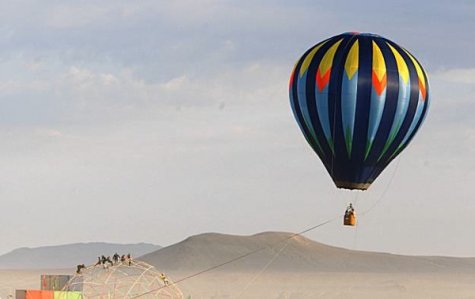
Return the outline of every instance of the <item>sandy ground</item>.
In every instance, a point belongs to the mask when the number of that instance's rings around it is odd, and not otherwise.
[[[475,274],[464,274],[398,273],[288,273],[281,272],[277,273],[233,272],[211,272],[183,281],[179,285],[187,298],[195,299],[222,298],[290,298],[294,299],[307,298],[380,298],[388,299],[393,298],[475,298]],[[38,288],[40,283],[39,275],[46,271],[37,270],[33,271],[0,271],[0,298],[7,298],[7,294],[14,294],[14,289],[31,288]],[[170,273],[175,280],[186,276],[190,273]],[[53,270],[46,273],[69,273],[61,270]]]
[[[181,288],[185,294],[190,295],[192,299],[205,298],[290,298],[294,299],[301,298],[437,298],[475,298],[475,275],[463,274],[441,274],[367,273],[264,273],[260,275],[241,273],[212,273],[180,283]]]

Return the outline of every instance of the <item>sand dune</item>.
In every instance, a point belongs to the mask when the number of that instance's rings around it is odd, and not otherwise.
[[[261,268],[273,260],[268,267],[268,271],[315,272],[402,272],[414,273],[418,272],[437,273],[449,273],[458,272],[475,273],[475,258],[405,256],[391,254],[348,250],[322,244],[301,236],[296,237],[286,241],[291,235],[290,233],[267,232],[249,236],[238,236],[210,233],[194,236],[176,244],[145,255],[141,259],[160,268],[173,271],[196,271],[208,268],[261,248],[268,248],[219,269],[223,271],[253,271]]]

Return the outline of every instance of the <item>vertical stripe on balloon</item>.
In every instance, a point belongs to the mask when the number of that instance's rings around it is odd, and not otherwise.
[[[394,140],[403,122],[407,112],[409,104],[410,90],[409,70],[404,59],[398,51],[391,45],[387,43],[393,54],[395,58],[398,70],[399,78],[399,88],[397,105],[394,118],[389,135],[387,139],[384,147],[378,159],[378,161],[380,160]]]
[[[373,40],[372,43],[372,86],[370,106],[369,120],[367,140],[365,154],[365,160],[366,160],[370,152],[377,132],[381,121],[386,100],[387,78],[387,73],[385,60],[380,48]]]
[[[303,134],[308,143],[309,143],[317,154],[324,156],[324,153],[318,140],[315,136],[310,130],[313,130],[313,128],[307,126],[305,120],[301,119],[300,116],[303,116],[304,111],[302,111],[297,101],[297,104],[294,97],[294,88],[292,88],[289,92],[291,107],[296,118],[297,123]],[[310,132],[311,137],[307,132],[306,131]],[[315,147],[314,145],[316,145],[316,149]]]
[[[416,70],[418,78],[419,91],[418,100],[417,106],[415,114],[407,131],[403,139],[391,157],[391,158],[398,153],[402,147],[406,145],[407,141],[414,131],[422,116],[425,100],[426,102],[427,90],[425,80],[424,73],[420,65],[412,55],[408,51],[404,49],[405,52],[408,56],[412,62]]]
[[[299,76],[297,79],[296,85],[297,89],[297,101],[300,108],[305,126],[307,127],[312,139],[316,140],[318,142],[317,134],[316,134],[309,111],[310,111],[308,107],[307,100],[306,92],[307,86],[307,76],[302,76],[304,77]],[[320,148],[320,144],[318,144],[319,146]]]
[[[343,75],[341,96],[342,98],[341,102],[342,124],[344,136],[348,157],[351,158],[352,147],[354,126],[355,118],[357,95],[358,72],[359,62],[359,44],[357,39],[351,47],[345,62],[345,71]]]
[[[316,76],[316,91],[315,89],[316,105],[318,114],[323,131],[329,146],[334,154],[333,142],[332,135],[330,131],[329,110],[329,102],[328,87],[330,78],[333,59],[342,39],[339,40],[329,48],[323,57],[318,68]]]
[[[416,69],[417,74],[418,76],[418,80],[420,92],[422,96],[422,100],[425,101],[426,99],[427,90],[425,81],[424,72],[422,69],[422,67],[420,65],[412,55],[406,50],[404,50],[409,57],[413,63]]]
[[[315,46],[306,56],[303,61],[301,67],[300,66],[299,76],[302,77],[308,69],[315,55],[318,51],[326,42],[327,41],[323,41]]]
[[[394,152],[394,154],[390,157],[392,158],[395,154],[399,153],[399,151],[406,143],[408,139],[412,134],[422,115],[424,104],[424,99],[422,94],[420,90],[416,111],[416,112],[412,120],[409,128],[404,137],[404,138],[397,148]]]
[[[302,62],[300,66],[299,73],[296,84],[298,94],[297,99],[303,119],[303,125],[307,127],[312,139],[317,141],[315,142],[321,151],[321,147],[315,132],[311,119],[307,103],[306,90],[307,71],[314,57],[318,51],[327,41],[323,41],[315,46],[305,57]],[[296,76],[293,72],[291,76]]]

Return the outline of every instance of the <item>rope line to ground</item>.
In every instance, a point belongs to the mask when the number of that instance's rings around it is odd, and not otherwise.
[[[323,226],[341,218],[341,216],[336,217],[332,218],[315,225],[297,233],[295,233],[281,240],[277,241],[270,246],[261,247],[257,249],[241,255],[227,261],[208,268],[190,275],[182,278],[178,280],[174,281],[168,285],[165,285],[159,288],[156,288],[130,298],[139,298],[148,294],[167,287],[171,285],[178,284],[184,281],[219,268],[237,261],[264,250],[273,248],[280,244],[288,241],[291,239]]]
[[[249,256],[267,249],[271,249],[282,243],[287,242],[295,237],[300,236],[310,231],[314,230],[332,222],[338,219],[341,219],[342,215],[340,215],[322,222],[318,224],[301,231],[293,234],[283,239],[276,242],[270,246],[261,247],[257,249],[236,257],[227,261],[208,268],[190,275],[182,278],[167,285],[157,288],[151,290],[135,296],[130,298],[139,298],[146,295],[161,289],[169,286],[178,284],[184,281],[203,274],[224,266],[245,258]],[[377,206],[382,200],[389,189],[390,185],[391,185],[397,171],[400,162],[400,158],[398,158],[395,170],[394,170],[390,179],[383,192],[375,203],[369,208],[360,214],[360,216],[364,216]],[[276,258],[286,247],[285,244],[278,253],[273,257],[269,263],[264,266],[264,270],[260,271],[256,278],[266,270],[273,262]]]
[[[385,196],[390,187],[391,186],[396,173],[397,173],[398,168],[400,163],[400,157],[398,157],[397,160],[395,168],[392,174],[388,183],[380,196],[376,202],[369,208],[360,214],[360,216],[364,216],[365,215],[375,208],[382,200]]]
[[[242,298],[243,295],[259,278],[268,268],[280,255],[287,247],[290,243],[288,242],[291,240],[287,240],[285,243],[274,255],[267,263],[267,264],[258,271],[246,285],[243,289],[236,297],[237,298]]]

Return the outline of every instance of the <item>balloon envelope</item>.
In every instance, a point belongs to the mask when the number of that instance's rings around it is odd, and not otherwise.
[[[296,64],[290,78],[289,89],[290,101],[294,115],[303,134],[310,145],[322,161],[338,188],[366,190],[384,169],[411,141],[424,119],[429,105],[429,85],[426,73],[415,57],[406,50],[388,39],[374,34],[344,33],[321,42],[306,51]]]

